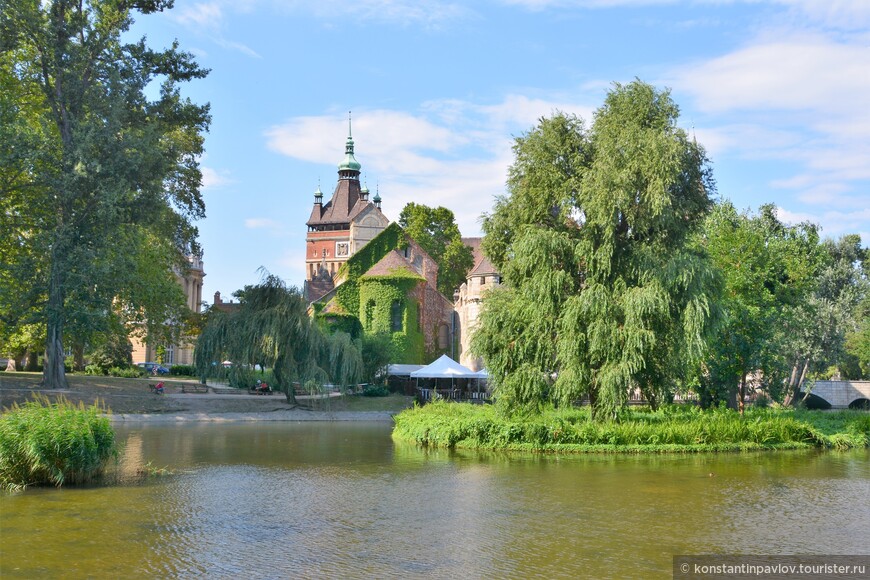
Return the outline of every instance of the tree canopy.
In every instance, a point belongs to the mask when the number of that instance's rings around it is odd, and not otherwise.
[[[222,361],[228,359],[233,362],[232,374],[247,374],[256,365],[272,369],[276,383],[275,387],[285,393],[289,401],[294,401],[295,384],[304,385],[310,382],[319,385],[330,383],[345,386],[357,383],[366,371],[359,345],[346,333],[325,334],[307,312],[307,302],[298,289],[287,286],[275,276],[267,275],[260,284],[247,286],[237,294],[240,298],[237,308],[228,311],[212,308],[207,314],[207,321],[198,339],[195,352],[195,364],[202,380],[213,375]],[[230,378],[235,382],[243,383],[239,376]]]
[[[466,280],[468,272],[474,264],[472,249],[462,243],[461,236],[452,211],[443,207],[433,208],[412,202],[404,207],[398,220],[403,229],[435,260],[439,267],[438,290],[447,297],[452,299],[454,291]]]
[[[34,2],[26,0],[0,0],[0,197],[0,252],[4,253],[0,273],[0,334],[10,335],[23,324],[44,324],[46,336],[45,385],[64,386],[63,364],[64,332],[71,331],[79,338],[110,330],[113,315],[119,326],[131,319],[159,321],[175,318],[184,303],[174,277],[186,267],[185,256],[199,253],[193,221],[204,216],[198,160],[209,121],[208,109],[181,97],[179,83],[204,77],[207,73],[175,45],[157,52],[141,41],[125,44],[120,37],[131,27],[133,9],[146,14],[172,7],[171,0],[132,2],[108,0]],[[159,95],[150,99],[151,87],[159,87]]]
[[[597,417],[616,417],[632,389],[638,389],[654,406],[670,397],[675,386],[684,381],[702,354],[714,304],[716,277],[702,254],[686,244],[709,210],[714,186],[703,149],[677,127],[678,109],[668,93],[637,81],[611,89],[588,131],[579,118],[561,113],[541,120],[537,127],[514,142],[515,161],[509,172],[508,196],[498,200],[492,214],[484,218],[484,249],[502,273],[505,287],[488,295],[472,348],[482,356],[495,381],[498,400],[525,407],[550,400],[567,404],[588,394]]]

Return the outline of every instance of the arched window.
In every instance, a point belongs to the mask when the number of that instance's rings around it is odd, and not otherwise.
[[[439,328],[438,345],[440,349],[447,349],[449,346],[449,329],[447,324],[441,324]]]
[[[403,321],[404,307],[401,301],[397,300],[394,300],[391,305],[390,313],[391,327],[391,332],[401,332],[403,329]]]

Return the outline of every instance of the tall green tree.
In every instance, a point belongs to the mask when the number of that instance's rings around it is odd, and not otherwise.
[[[720,300],[723,316],[715,340],[711,342],[701,389],[703,403],[725,402],[741,411],[751,382],[762,382],[775,397],[794,368],[803,367],[805,358],[813,356],[819,340],[805,327],[812,322],[801,309],[805,308],[815,287],[821,259],[818,236],[815,227],[807,223],[789,227],[778,220],[775,206],[763,205],[757,215],[738,213],[731,203],[725,202],[717,206],[705,223],[701,242],[724,282],[724,292]]]
[[[461,236],[452,211],[443,207],[433,208],[412,202],[404,206],[398,221],[404,230],[435,260],[439,267],[438,290],[446,296],[452,298],[454,292],[466,279],[468,272],[474,264],[472,249],[462,243]]]
[[[78,334],[106,330],[100,321],[119,299],[129,301],[124,307],[132,312],[144,308],[149,320],[159,320],[173,294],[150,293],[151,302],[139,300],[148,292],[142,284],[135,292],[136,275],[150,267],[144,258],[155,239],[161,250],[157,277],[147,281],[166,289],[175,269],[184,269],[184,255],[198,253],[194,220],[204,216],[204,204],[199,192],[201,180],[198,159],[209,120],[208,107],[196,105],[180,96],[179,83],[206,76],[189,54],[179,51],[177,46],[155,52],[142,41],[126,44],[120,38],[131,26],[133,9],[145,14],[171,8],[172,0],[49,0],[0,0],[0,88],[0,115],[3,121],[0,138],[0,250],[5,252],[0,280],[6,286],[0,293],[0,316],[7,325],[20,324],[20,315],[30,315],[46,325],[44,384],[59,388],[66,384],[63,363],[64,333],[68,328]],[[151,100],[147,95],[151,86],[159,86],[159,95]]]
[[[561,114],[542,120],[535,130],[517,139],[514,148],[516,159],[508,178],[509,197],[499,200],[493,213],[484,219],[484,249],[504,275],[505,289],[489,295],[472,348],[483,356],[497,384],[497,395],[511,404],[527,405],[549,400],[568,403],[588,394],[596,417],[616,417],[633,389],[639,389],[654,406],[670,397],[676,384],[686,381],[701,355],[711,316],[716,279],[703,254],[687,246],[687,241],[709,210],[714,187],[703,149],[677,127],[678,109],[668,93],[638,81],[625,85],[615,84],[587,132],[578,118]]]

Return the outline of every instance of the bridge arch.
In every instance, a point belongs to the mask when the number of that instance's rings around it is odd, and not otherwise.
[[[842,381],[817,381],[810,389],[810,398],[814,396],[823,400],[831,406],[829,408],[841,409],[850,408],[860,408],[860,401],[870,400],[870,381],[852,381],[844,380]]]
[[[859,398],[852,401],[849,405],[849,409],[858,410],[866,410],[864,411],[870,410],[870,398]]]

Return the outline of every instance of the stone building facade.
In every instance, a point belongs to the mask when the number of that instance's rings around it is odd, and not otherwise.
[[[370,201],[368,188],[360,183],[359,177],[361,166],[354,156],[354,143],[349,126],[345,157],[338,167],[338,181],[330,200],[324,204],[320,187],[315,191],[314,202],[307,225],[305,269],[306,273],[305,291],[310,301],[314,301],[330,291],[334,284],[334,279],[341,265],[362,248],[388,225],[389,221],[380,210],[381,200],[377,192]]]
[[[480,246],[482,238],[462,238],[463,243],[472,248],[474,256],[474,265],[468,274],[466,280],[457,291],[454,296],[454,306],[456,314],[455,340],[458,344],[459,355],[458,362],[472,370],[477,371],[483,369],[483,362],[481,358],[472,356],[470,350],[471,337],[477,325],[482,301],[485,297],[486,292],[501,284],[501,275],[492,264],[489,259],[484,256]]]
[[[183,338],[176,344],[153,344],[142,338],[132,335],[131,342],[133,347],[132,358],[134,364],[144,362],[154,362],[158,360],[158,349],[162,351],[162,364],[167,365],[181,364],[186,365],[193,365],[194,338],[187,339]],[[201,309],[203,280],[205,276],[204,266],[201,257],[191,256],[188,260],[188,269],[184,272],[176,272],[176,279],[184,292],[187,306],[192,312],[200,313]]]

